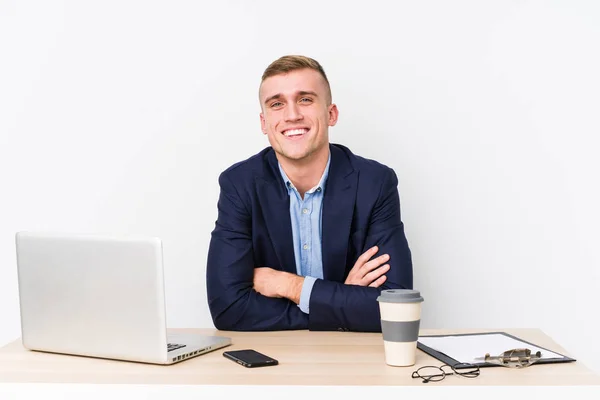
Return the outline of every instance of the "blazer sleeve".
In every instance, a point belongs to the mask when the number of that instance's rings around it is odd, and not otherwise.
[[[347,285],[343,283],[323,280],[317,280],[314,285],[310,300],[309,330],[333,330],[375,332],[381,332],[379,305],[376,299],[383,289],[413,289],[413,275],[411,254],[404,231],[404,226],[401,220],[399,195],[397,187],[398,183],[396,175],[393,170],[388,168],[378,197],[372,210],[365,236],[361,241],[362,249],[359,255],[371,247],[377,245],[379,249],[377,256],[388,253],[390,257],[389,263],[390,269],[386,274],[387,279],[383,285],[378,288],[366,287],[355,285]]]
[[[254,264],[251,213],[244,204],[234,185],[224,172],[219,176],[220,192],[218,203],[218,217],[215,228],[211,235],[207,264],[207,286],[208,304],[215,327],[220,330],[251,331],[308,329],[308,316],[301,311],[296,304],[286,299],[265,297],[253,289]]]

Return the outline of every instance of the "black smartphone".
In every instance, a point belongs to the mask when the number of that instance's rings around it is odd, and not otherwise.
[[[223,352],[223,356],[241,365],[249,368],[278,365],[278,360],[277,360],[251,349],[244,349],[246,350],[228,351]]]

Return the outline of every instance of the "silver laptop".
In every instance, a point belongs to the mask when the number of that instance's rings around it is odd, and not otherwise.
[[[160,239],[141,237],[112,237],[95,235],[17,232],[16,243],[22,338],[23,346],[30,350],[158,364],[172,364],[230,345],[231,338],[182,333],[167,335],[163,272],[162,245]]]

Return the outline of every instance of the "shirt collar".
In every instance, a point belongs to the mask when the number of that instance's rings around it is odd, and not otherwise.
[[[327,164],[322,176],[318,184],[306,193],[313,193],[316,191],[324,191],[326,183],[328,176],[331,158],[331,151],[329,154]],[[292,190],[296,190],[296,189],[285,173],[280,163],[278,161],[278,166],[282,177],[288,191]]]

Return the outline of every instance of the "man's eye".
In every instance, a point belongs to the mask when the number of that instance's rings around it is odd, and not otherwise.
[[[271,104],[272,109],[273,108],[279,107],[283,104],[280,102],[275,102]]]
[[[299,101],[302,102],[307,103],[311,103],[312,101],[312,99],[308,98],[303,98]]]

